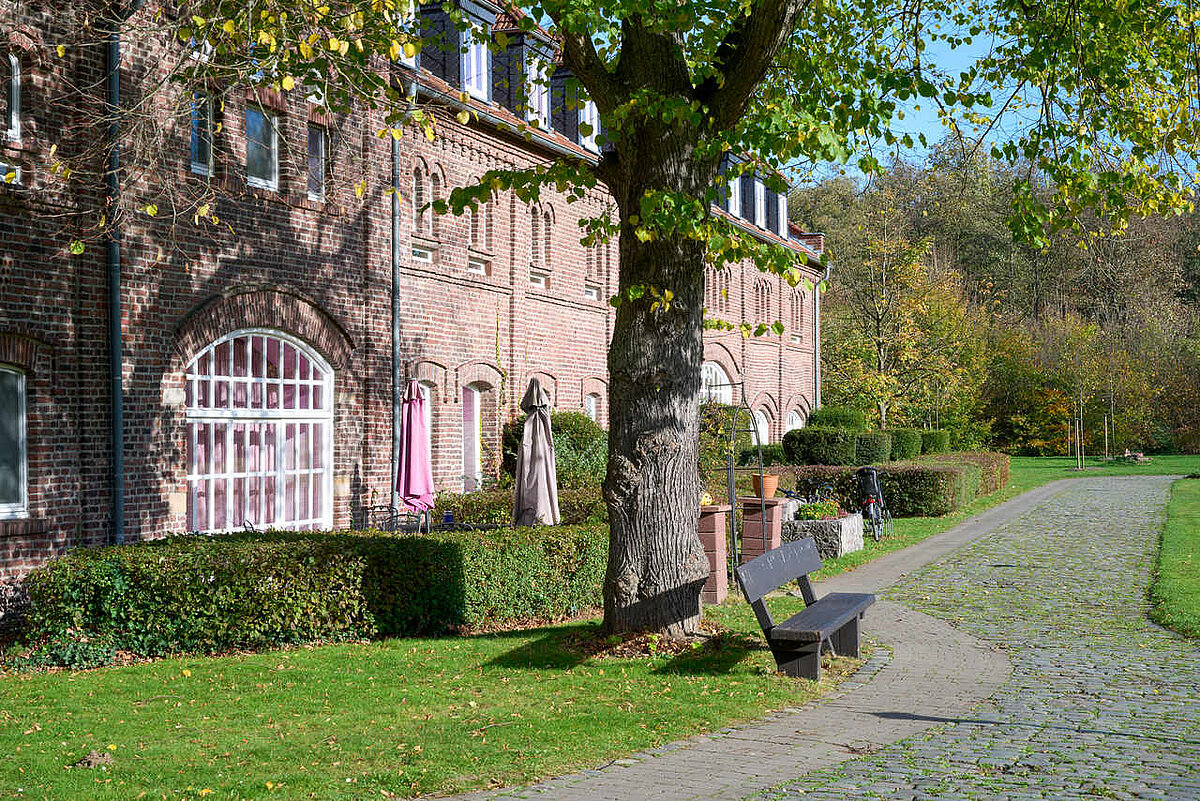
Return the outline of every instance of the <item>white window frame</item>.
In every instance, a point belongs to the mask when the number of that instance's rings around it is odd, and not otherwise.
[[[532,286],[541,290],[547,290],[549,286],[549,274],[542,271],[535,270],[530,272],[530,282]]]
[[[754,178],[754,195],[755,199],[754,220],[754,224],[760,228],[766,228],[767,223],[766,218],[766,188],[763,182],[760,178]]]
[[[490,274],[490,264],[487,260],[469,255],[467,262],[467,273],[471,275],[482,276],[486,276]]]
[[[237,478],[266,477],[273,472],[275,520],[248,520],[257,527],[296,525],[323,530],[332,529],[334,464],[333,433],[335,396],[333,370],[322,357],[302,341],[277,330],[257,328],[236,330],[211,342],[193,356],[185,370],[191,401],[185,410],[188,442],[188,523],[191,530],[216,532],[233,530],[233,481]],[[219,376],[214,370],[203,376],[192,370],[205,354],[215,354],[219,345],[244,337],[261,336],[288,344],[324,374],[322,379],[311,378],[256,377],[248,364],[246,378],[232,377],[233,347],[230,348],[230,376]],[[290,471],[286,468],[285,427],[290,424],[321,424],[321,442],[310,442],[310,449],[320,450],[322,468],[292,466],[290,473],[295,476],[308,471],[311,493],[316,479],[320,479],[320,494],[323,502],[320,516],[313,516],[310,503],[308,519],[293,521],[284,521],[286,479]],[[274,469],[262,467],[252,475],[247,469],[235,474],[233,462],[234,427],[237,423],[274,425]],[[248,399],[255,385],[261,385],[264,402],[270,386],[276,386],[280,401],[278,409],[244,407],[214,408],[200,407],[198,381],[230,379],[231,395],[235,382],[245,382]],[[225,424],[225,469],[223,473],[202,474],[193,472],[199,425]],[[193,528],[199,482],[225,480],[225,528]],[[321,387],[324,409],[282,409],[284,390],[290,380],[296,386]],[[214,491],[209,494],[207,513],[209,521],[213,520],[212,504]],[[293,514],[298,516],[298,502],[293,498]],[[215,392],[215,382],[209,385],[209,392]]]
[[[584,292],[583,292],[585,299],[593,301],[600,301],[602,289],[597,285],[591,284],[589,283],[584,285]]]
[[[526,69],[526,96],[527,100],[526,121],[535,123],[540,130],[546,131],[550,130],[550,91],[547,66],[539,59],[531,56]]]
[[[779,226],[779,236],[787,241],[788,238],[788,197],[786,192],[778,194]]]
[[[733,175],[728,178],[728,186],[729,190],[728,201],[728,210],[729,214],[735,217],[741,217],[741,175]]]
[[[770,419],[765,410],[761,408],[754,410],[753,415],[755,423],[755,433],[758,439],[758,445],[766,445],[770,443]]]
[[[213,172],[213,157],[214,122],[213,101],[211,95],[203,92],[193,92],[190,104],[190,168],[192,173],[204,176],[211,176]],[[208,148],[207,160],[198,161],[196,157],[196,143],[202,129],[207,136]],[[203,118],[199,112],[204,111]]]
[[[5,135],[8,140],[14,142],[20,142],[21,138],[21,69],[20,60],[15,53],[9,52],[7,56],[10,68],[10,79],[8,89],[10,100],[10,106],[8,112],[8,119],[3,121],[6,131]]]
[[[0,520],[19,519],[28,517],[28,468],[27,425],[26,373],[17,368],[0,365],[0,373],[15,375],[17,380],[17,405],[16,414],[17,430],[19,500],[11,503],[0,503]]]
[[[268,178],[250,175],[250,140],[248,135],[245,136],[247,153],[246,160],[247,182],[250,186],[270,191],[278,191],[279,169],[279,156],[277,116],[263,108],[252,106],[247,106],[245,115],[246,131],[249,127],[249,115],[254,112],[263,116],[265,128],[269,133],[269,147],[272,175]]]
[[[430,248],[414,245],[411,250],[412,258],[414,262],[426,264],[431,264],[433,261],[433,252]]]
[[[600,395],[596,393],[588,393],[583,400],[583,406],[585,415],[595,422],[599,423],[599,411],[601,399]]]
[[[483,476],[482,461],[482,418],[481,409],[483,394],[479,388],[472,385],[462,387],[463,417],[462,415],[463,492],[473,492],[482,489]],[[471,398],[470,414],[468,414],[467,397]]]
[[[467,31],[464,35],[467,39],[467,48],[462,61],[462,77],[463,87],[467,93],[476,98],[486,102],[490,100],[491,81],[490,58],[490,49],[486,42],[476,41],[471,32]]]
[[[587,100],[579,110],[579,125],[591,125],[591,133],[585,136],[580,130],[579,139],[580,145],[593,152],[599,152],[599,147],[596,140],[600,126],[598,109],[593,101]]]
[[[803,418],[799,412],[794,409],[787,414],[785,422],[785,427],[787,432],[800,429],[804,427],[804,422]]]
[[[328,131],[322,126],[309,122],[306,127],[306,187],[308,200],[315,202],[323,202],[326,198],[327,191],[328,153]],[[313,166],[311,162],[311,148],[314,132],[318,133],[320,146],[320,192],[312,192]]]
[[[731,406],[733,402],[733,388],[731,378],[720,364],[714,361],[707,361],[702,364],[700,397],[701,403],[718,403]]]

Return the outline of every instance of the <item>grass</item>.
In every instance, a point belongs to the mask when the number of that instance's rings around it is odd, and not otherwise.
[[[1156,580],[1151,590],[1152,618],[1157,622],[1190,638],[1200,638],[1200,480],[1184,480],[1174,483],[1168,509],[1168,519],[1163,533]]]
[[[103,799],[164,798],[296,798],[345,799],[401,797],[528,782],[587,767],[693,734],[760,717],[767,710],[800,705],[825,689],[809,681],[779,677],[749,609],[742,603],[713,612],[733,632],[698,650],[640,658],[599,658],[577,648],[579,641],[595,641],[596,622],[572,623],[525,631],[455,638],[413,639],[320,647],[223,658],[186,658],[85,672],[8,675],[0,685],[0,798]],[[113,754],[114,764],[93,769],[67,767],[93,749]],[[801,603],[788,597],[777,602],[795,612]]]

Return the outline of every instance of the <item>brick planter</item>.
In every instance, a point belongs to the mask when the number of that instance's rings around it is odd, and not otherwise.
[[[792,520],[782,524],[782,540],[788,542],[808,537],[814,538],[820,557],[825,560],[836,558],[851,552],[862,550],[864,546],[863,537],[863,521],[860,513],[854,513],[844,517],[830,520]]]
[[[727,517],[732,508],[728,505],[701,505],[698,533],[710,565],[710,573],[702,591],[702,602],[708,604],[718,604],[723,602],[728,595],[727,534]]]
[[[783,508],[787,499],[763,499],[751,496],[737,499],[742,504],[743,522],[741,534],[741,563],[745,563],[766,551],[778,548],[782,541],[782,532]],[[765,519],[763,508],[765,504]]]

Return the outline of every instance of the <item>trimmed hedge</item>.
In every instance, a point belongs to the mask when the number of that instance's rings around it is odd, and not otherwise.
[[[433,513],[434,524],[441,521],[447,511],[453,512],[455,522],[463,522],[475,525],[509,525],[512,521],[514,502],[514,490],[488,490],[462,494],[442,493],[437,496]],[[586,488],[574,489],[560,489],[558,495],[561,523],[565,525],[607,524],[607,509],[598,484]]]
[[[373,532],[323,533],[274,532],[180,537],[109,548],[78,550],[31,572],[24,581],[32,603],[24,639],[34,645],[31,662],[87,666],[121,651],[143,656],[265,648],[290,643],[436,633],[459,628],[570,614],[600,604],[608,547],[608,532],[604,525],[439,533],[417,536]]]
[[[786,455],[790,464],[807,465],[849,465],[854,463],[856,451],[857,437],[855,432],[845,428],[829,428],[809,426],[788,432],[784,437],[783,444]]]
[[[812,426],[830,428],[846,428],[856,431],[865,429],[865,417],[861,411],[847,407],[833,406],[823,406],[813,411],[806,424]]]
[[[856,452],[855,461],[860,465],[881,464],[890,460],[892,449],[892,437],[888,432],[882,431],[858,432],[856,443]]]
[[[950,434],[948,430],[940,429],[926,429],[921,431],[922,443],[921,454],[933,454],[946,452],[949,448]]]
[[[789,461],[782,443],[771,443],[762,446],[762,462],[764,466],[787,465]],[[738,462],[738,466],[758,466],[758,450],[752,447],[740,451]]]
[[[891,461],[900,461],[912,459],[920,455],[922,447],[922,434],[921,429],[903,428],[889,429],[892,439]]]
[[[1009,460],[1006,454],[988,453],[950,454],[940,456],[928,463],[894,463],[878,468],[885,500],[894,517],[941,516],[953,512],[976,499],[1006,486],[1008,482]],[[812,465],[779,468],[782,486],[806,492],[810,484],[832,484],[835,498],[846,509],[859,509],[858,487],[854,474],[856,467]]]

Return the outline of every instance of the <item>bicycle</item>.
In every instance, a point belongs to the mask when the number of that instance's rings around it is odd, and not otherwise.
[[[877,468],[872,467],[864,467],[855,472],[861,497],[861,510],[863,519],[864,533],[869,533],[876,543],[885,537],[890,537],[893,532],[892,516],[886,505],[879,480]]]

